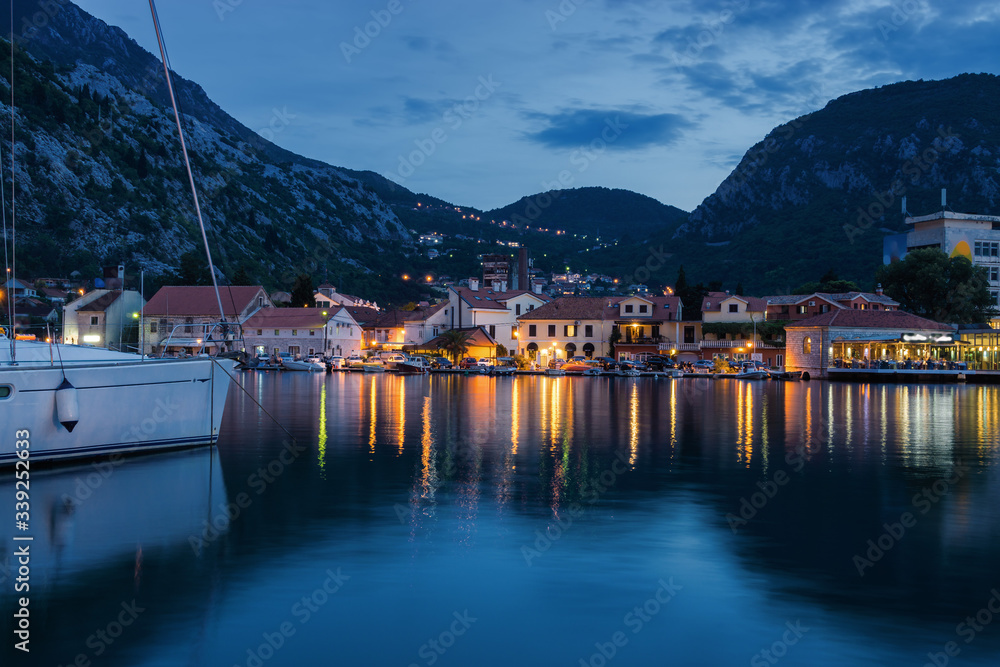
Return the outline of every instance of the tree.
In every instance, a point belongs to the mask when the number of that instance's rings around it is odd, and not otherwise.
[[[207,285],[211,283],[207,261],[203,253],[198,250],[194,250],[184,253],[180,258],[180,267],[177,275],[179,284],[187,286],[194,286]]]
[[[454,329],[444,332],[441,336],[441,340],[438,345],[439,349],[446,351],[452,359],[455,364],[458,364],[461,358],[466,355],[471,346],[470,341],[472,333],[469,331],[463,331]]]
[[[744,295],[744,287],[742,281],[741,281],[737,283],[734,293],[735,295],[742,296]]]
[[[615,347],[617,343],[621,341],[622,336],[619,326],[614,326],[611,333],[609,337],[609,356],[613,358],[615,357]]]
[[[300,274],[296,279],[291,295],[291,307],[315,307],[313,282],[311,275],[304,274]]]
[[[231,279],[231,284],[237,286],[248,286],[254,284],[253,278],[249,275],[245,265],[241,265]]]
[[[936,247],[910,251],[901,261],[880,267],[876,273],[876,280],[883,286],[885,293],[900,303],[900,309],[941,322],[954,323],[984,322],[994,314],[996,304],[990,293],[987,269],[976,266],[965,256],[949,257]]]
[[[495,355],[498,357],[504,357],[508,356],[508,352],[507,348],[503,345],[498,342],[495,349]]]

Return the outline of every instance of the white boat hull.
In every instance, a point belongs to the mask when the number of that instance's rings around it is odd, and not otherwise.
[[[0,365],[0,388],[9,387],[10,395],[0,400],[0,465],[8,465],[16,461],[15,432],[28,431],[31,460],[50,460],[213,444],[217,441],[234,361],[208,358],[145,360],[133,355],[122,355],[125,360],[113,362],[81,360],[65,364],[65,371],[57,364]],[[75,387],[78,403],[79,421],[71,431],[59,421],[56,392],[65,377]]]

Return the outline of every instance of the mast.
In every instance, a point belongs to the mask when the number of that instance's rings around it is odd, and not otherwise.
[[[195,209],[216,297],[222,322],[226,322],[226,318],[222,304],[209,245],[200,207],[198,195],[188,154],[177,103],[174,92],[165,48],[154,0],[149,0],[153,21],[165,74],[169,96],[172,104],[180,140],[182,152],[188,175],[193,196]]]

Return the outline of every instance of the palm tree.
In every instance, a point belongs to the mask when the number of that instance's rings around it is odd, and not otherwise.
[[[462,357],[469,351],[472,332],[454,329],[444,332],[441,336],[441,340],[438,344],[439,349],[445,350],[452,358],[454,363],[457,365]]]

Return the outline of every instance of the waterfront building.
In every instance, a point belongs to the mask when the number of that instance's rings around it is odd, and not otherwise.
[[[776,321],[795,321],[807,319],[836,309],[880,310],[889,311],[898,310],[900,304],[884,294],[880,286],[874,293],[857,291],[842,293],[822,293],[818,292],[806,295],[776,295],[761,297],[766,303],[767,320]]]
[[[614,356],[628,358],[643,352],[650,353],[671,354],[681,333],[682,304],[677,296],[633,296],[629,297],[562,297],[518,317],[517,350],[544,365],[553,359],[566,359],[577,355],[587,357],[611,356],[612,337],[617,338],[614,347]]]
[[[335,310],[316,308],[267,308],[259,310],[244,323],[244,335],[247,351],[258,355],[288,353],[294,357],[327,356],[347,356],[360,353],[362,346],[362,329],[346,308],[340,307]]]
[[[219,329],[213,333],[214,340],[205,340],[212,326],[220,321],[219,302],[213,286],[163,286],[146,304],[143,314],[144,328],[144,352],[153,354],[186,352],[195,353],[204,346],[207,353],[214,354],[236,346],[238,342],[238,327],[232,327],[223,332]],[[241,325],[260,309],[273,308],[273,303],[262,286],[226,286],[219,289],[226,322]]]
[[[958,342],[953,327],[901,311],[869,310],[840,308],[803,320],[786,324],[786,370],[807,372],[813,378],[828,378],[830,369],[847,368],[874,368],[881,362],[903,364],[907,361],[923,363],[928,359],[959,362],[964,360],[963,343]]]

